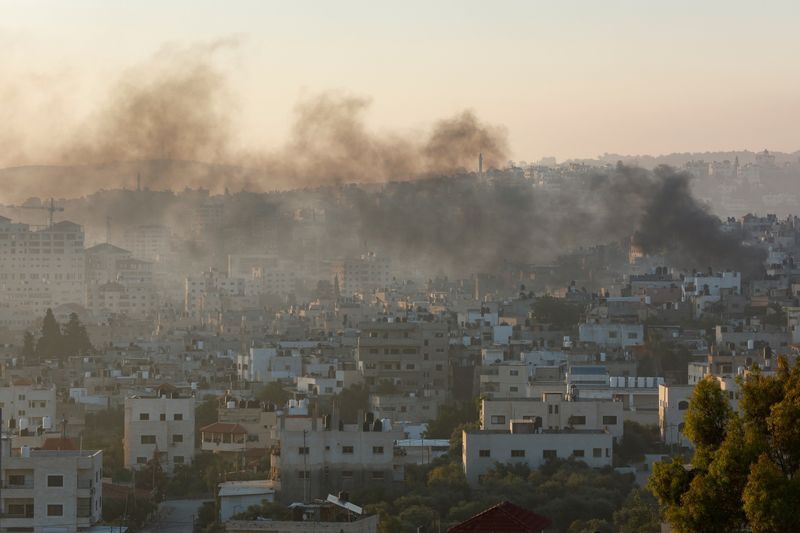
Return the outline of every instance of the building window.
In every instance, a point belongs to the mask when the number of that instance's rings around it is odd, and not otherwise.
[[[309,447],[299,447],[298,450],[298,454],[301,455],[308,455],[309,453]]]
[[[373,471],[371,476],[373,480],[383,480],[385,477],[385,472],[381,471]]]
[[[32,502],[28,503],[23,501],[24,502],[8,502],[6,507],[7,509],[6,517],[21,518],[34,518],[34,505]]]
[[[572,415],[569,420],[571,425],[585,425],[586,423],[586,417],[584,416],[580,416]]]
[[[298,478],[303,479],[307,479],[311,476],[310,475],[309,471],[301,470],[300,470],[296,473],[298,474]]]
[[[630,339],[638,339],[638,333],[634,332],[629,332],[627,336],[629,340]]]
[[[543,450],[542,455],[544,459],[556,459],[557,457],[557,451],[555,450]]]
[[[175,443],[182,443],[183,441],[183,435],[181,434],[174,434],[172,438],[172,442]]]
[[[63,487],[63,475],[48,475],[47,480],[47,487]]]
[[[353,477],[353,471],[342,471],[341,476],[344,479],[352,479]]]
[[[176,464],[184,464],[185,458],[184,460],[184,456],[174,456],[173,459],[173,463]]]
[[[688,409],[688,401],[683,400],[678,403],[678,410],[684,410]]]
[[[505,416],[503,415],[492,415],[490,419],[492,425],[493,424],[505,424]]]
[[[354,447],[352,446],[343,446],[342,449],[342,453],[345,454],[353,454],[354,452]]]
[[[78,498],[77,500],[76,513],[77,517],[86,518],[91,516],[92,502],[91,498]]]
[[[617,417],[615,416],[604,416],[603,415],[602,420],[603,425],[616,425],[617,423]]]
[[[384,452],[384,447],[382,446],[373,446],[372,449],[372,453],[377,455],[385,453]]]
[[[161,413],[160,416],[160,421],[166,421],[166,415],[165,413]]]
[[[593,448],[593,457],[596,458],[602,457],[602,449],[600,448]]]
[[[616,339],[617,337],[617,332],[613,331],[609,331],[611,332],[608,332],[608,337],[611,339]]]
[[[511,450],[511,457],[514,458],[518,458],[525,457],[525,450]]]
[[[175,413],[173,416],[173,420],[176,421],[182,421],[183,419],[183,414],[181,413]]]
[[[149,421],[149,413],[140,413],[139,416],[139,420],[142,421]]]
[[[7,482],[9,486],[25,486],[26,482],[26,477],[23,475],[9,475]]]
[[[141,444],[145,445],[156,444],[156,439],[155,435],[141,435],[140,440]]]
[[[63,516],[63,505],[59,504],[47,504],[47,516]]]
[[[137,457],[136,459],[136,463],[142,465],[147,463],[147,458],[145,457]]]
[[[585,455],[585,451],[581,449],[577,449],[579,450],[573,450],[572,452],[572,456],[577,457],[584,457]]]
[[[491,457],[491,453],[489,449],[483,449],[479,450],[479,457]]]

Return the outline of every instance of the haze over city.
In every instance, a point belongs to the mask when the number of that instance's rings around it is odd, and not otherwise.
[[[42,533],[463,533],[707,533],[800,531],[800,269],[800,72],[794,67],[800,6],[790,2],[544,2],[186,1],[138,2],[0,0],[0,531]]]

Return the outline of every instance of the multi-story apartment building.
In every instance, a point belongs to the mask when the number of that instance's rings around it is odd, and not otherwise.
[[[127,249],[131,251],[134,257],[138,259],[152,262],[161,260],[163,257],[171,252],[171,235],[168,227],[160,225],[138,225],[140,226],[125,227],[122,237],[122,243]]]
[[[30,380],[23,378],[18,378],[11,381],[8,385],[0,387],[0,408],[2,412],[4,427],[12,429],[17,432],[27,429],[31,431],[50,425],[55,421],[57,408],[56,389],[55,385],[48,386],[33,384]]]
[[[481,430],[506,430],[511,420],[532,421],[537,428],[552,430],[569,428],[585,430],[606,430],[615,438],[621,438],[623,433],[623,402],[608,400],[569,400],[559,393],[544,393],[541,398],[529,398],[481,400]]]
[[[281,416],[277,432],[280,443],[275,446],[271,457],[272,479],[280,481],[281,491],[280,498],[286,501],[310,501],[314,498],[324,498],[326,494],[368,486],[389,486],[404,479],[404,463],[395,454],[395,442],[406,437],[401,429],[392,427],[388,421],[366,419],[362,424],[341,424],[334,418],[327,419],[327,424],[320,424],[314,419],[310,428],[288,428],[286,416]]]
[[[361,332],[357,349],[357,364],[368,385],[374,385],[384,381],[392,382],[402,393],[414,393],[425,396],[446,396],[449,384],[449,339],[448,324],[439,322],[411,322],[394,320],[367,322],[359,324]]]
[[[506,430],[464,430],[462,438],[462,459],[467,480],[472,486],[477,485],[484,474],[497,463],[516,463],[525,464],[532,468],[537,468],[550,459],[563,459],[574,458],[585,462],[591,467],[603,467],[612,465],[613,439],[610,433],[602,430],[550,430],[537,428],[534,421],[510,420]]]
[[[342,295],[349,296],[359,292],[370,292],[376,289],[387,287],[391,281],[391,260],[387,257],[377,255],[373,253],[369,253],[356,258],[350,258],[334,265],[333,270],[333,275],[338,278]]]
[[[87,280],[86,297],[86,307],[97,316],[107,313],[124,314],[136,318],[144,317],[156,310],[158,303],[158,295],[153,277],[152,263],[133,258],[130,252],[109,244],[99,244],[86,251]]]
[[[130,397],[125,399],[124,418],[124,459],[126,468],[140,468],[156,457],[166,472],[172,472],[175,466],[190,463],[194,457],[195,445],[195,399],[180,397],[168,387],[163,386],[158,391],[159,395],[151,397]]]
[[[14,223],[8,218],[0,217],[0,325],[12,327],[27,327],[32,319],[42,316],[47,309],[70,303],[83,304],[85,291],[84,233],[82,227],[71,222],[63,221],[37,230],[26,224]]]
[[[0,503],[3,531],[22,531],[41,533],[57,531],[67,533],[87,530],[102,519],[102,451],[76,450],[31,450],[25,446],[12,452],[7,440],[3,440],[2,479],[3,488]]]
[[[245,280],[241,278],[231,278],[214,270],[209,270],[200,275],[185,278],[184,295],[184,302],[185,312],[193,316],[206,311],[212,311],[221,309],[222,298],[226,296],[245,296]]]

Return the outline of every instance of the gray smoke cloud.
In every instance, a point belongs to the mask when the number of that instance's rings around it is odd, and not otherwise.
[[[394,257],[414,257],[461,272],[495,271],[507,262],[525,264],[550,260],[574,247],[625,240],[633,235],[636,244],[647,254],[665,254],[673,265],[690,269],[711,267],[738,270],[750,275],[758,273],[765,256],[764,250],[742,244],[740,237],[724,233],[720,228],[720,221],[691,195],[690,175],[662,166],[652,171],[620,165],[616,168],[599,172],[565,185],[558,191],[541,191],[525,178],[484,179],[478,176],[388,184],[380,193],[356,195],[351,222],[366,241],[385,248]]]
[[[330,91],[299,101],[294,111],[294,120],[287,142],[278,147],[243,147],[235,132],[239,106],[218,56],[236,49],[239,40],[233,38],[191,46],[166,45],[145,63],[128,69],[110,87],[107,96],[93,113],[36,155],[27,150],[24,164],[51,165],[0,170],[0,182],[5,186],[2,201],[21,201],[30,196],[43,195],[75,197],[101,189],[133,184],[135,175],[140,172],[144,186],[156,189],[206,188],[219,193],[224,189],[260,191],[351,182],[377,182],[414,179],[424,175],[452,173],[476,167],[479,152],[483,152],[486,167],[499,167],[507,160],[508,148],[506,129],[481,122],[469,109],[439,121],[421,132],[373,132],[364,122],[370,99]],[[4,154],[22,153],[10,143],[4,147]],[[2,140],[28,137],[20,133],[3,135]],[[15,120],[16,128],[26,121]]]

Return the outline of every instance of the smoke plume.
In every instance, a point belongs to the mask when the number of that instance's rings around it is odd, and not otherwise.
[[[449,174],[477,167],[478,154],[482,151],[486,168],[500,166],[507,158],[508,147],[505,129],[481,122],[470,110],[436,122],[425,131],[409,133],[372,131],[365,122],[369,99],[330,91],[299,101],[294,111],[294,119],[287,142],[278,147],[244,146],[236,134],[239,106],[220,61],[221,53],[237,48],[236,38],[187,47],[165,46],[143,64],[127,69],[109,89],[107,97],[88,117],[36,155],[26,151],[25,163],[68,166],[64,168],[25,167],[0,171],[0,181],[7,187],[3,201],[19,201],[47,190],[47,195],[73,197],[133,183],[135,174],[141,174],[143,186],[156,189],[206,188],[219,193],[224,189],[260,191],[351,182],[377,182],[414,179],[430,174]],[[4,154],[20,153],[7,146]],[[25,138],[15,134],[2,137]]]

